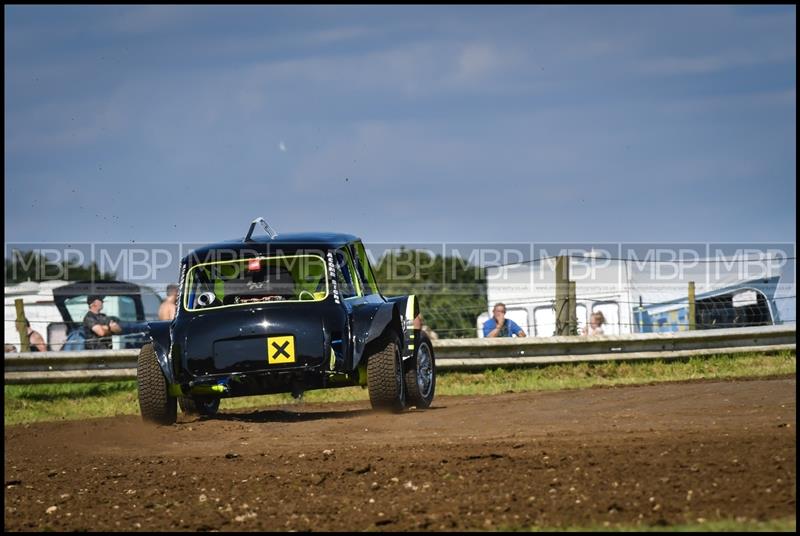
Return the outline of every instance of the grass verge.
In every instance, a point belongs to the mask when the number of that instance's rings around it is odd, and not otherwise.
[[[704,379],[724,379],[796,374],[796,351],[783,351],[775,353],[721,355],[683,360],[562,364],[520,369],[491,369],[479,372],[457,372],[441,373],[437,378],[437,395],[491,395],[500,393],[566,389]],[[4,415],[5,425],[44,421],[67,420],[135,414],[139,413],[136,385],[135,381],[90,384],[4,385]],[[309,402],[359,401],[368,399],[367,390],[358,387],[308,391],[302,400]],[[259,407],[296,402],[287,394],[224,399],[221,410],[249,407]]]

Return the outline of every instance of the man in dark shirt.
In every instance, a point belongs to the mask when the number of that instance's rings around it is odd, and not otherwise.
[[[111,349],[112,345],[110,335],[122,333],[121,327],[116,319],[108,317],[100,312],[103,307],[103,296],[91,295],[87,297],[89,310],[84,317],[83,324],[86,335],[86,350],[99,349]]]

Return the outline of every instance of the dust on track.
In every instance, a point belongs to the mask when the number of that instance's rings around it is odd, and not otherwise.
[[[431,409],[394,415],[373,413],[366,403],[306,404],[224,412],[214,419],[182,418],[176,426],[151,427],[133,416],[5,427],[5,529],[12,530],[447,530],[633,523],[657,525],[735,518],[763,520],[796,515],[796,377],[765,380],[658,384],[645,386],[509,394],[480,397],[438,397]]]

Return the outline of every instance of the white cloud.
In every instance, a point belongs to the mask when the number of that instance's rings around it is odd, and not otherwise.
[[[492,46],[484,44],[470,44],[464,47],[458,59],[458,67],[457,76],[461,78],[472,79],[480,78],[488,74],[498,66],[499,60]]]
[[[294,87],[323,88],[327,91],[380,91],[414,97],[466,91],[496,91],[512,86],[518,81],[510,73],[523,59],[522,53],[510,45],[502,46],[453,40],[430,41],[426,40],[403,44],[380,50],[367,49],[363,51],[332,55],[319,54],[288,60],[258,61],[242,68],[238,76],[242,86],[252,88],[267,88],[279,84],[290,84]]]

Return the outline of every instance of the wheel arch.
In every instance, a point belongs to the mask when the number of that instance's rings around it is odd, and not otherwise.
[[[169,385],[176,384],[172,367],[172,359],[170,353],[171,344],[170,321],[155,321],[153,322],[148,322],[149,336],[152,342],[158,363]]]
[[[415,294],[406,295],[387,298],[388,301],[394,304],[395,312],[397,314],[399,325],[399,329],[398,333],[402,344],[402,353],[404,361],[413,357],[416,351],[416,344],[421,330],[414,328],[414,321],[420,313],[418,300]]]
[[[387,302],[380,305],[376,310],[370,326],[369,332],[363,335],[366,342],[361,353],[354,360],[354,369],[366,363],[369,357],[380,350],[382,341],[391,334],[395,335],[400,345],[404,344],[404,339],[403,320],[396,303],[391,302]]]

